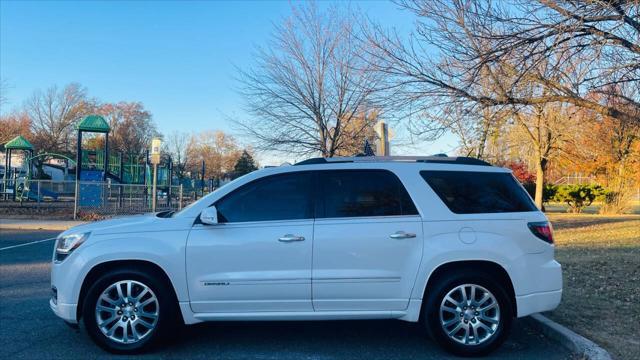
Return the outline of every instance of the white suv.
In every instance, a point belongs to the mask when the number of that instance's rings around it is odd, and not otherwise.
[[[296,165],[268,168],[242,176],[177,213],[170,212],[108,220],[75,227],[58,236],[53,256],[51,309],[60,317],[73,325],[82,319],[88,332],[99,345],[112,352],[143,351],[177,325],[219,320],[291,320],[396,319],[413,322],[421,321],[434,340],[448,350],[459,355],[483,355],[496,348],[506,338],[513,318],[554,309],[560,302],[562,291],[561,265],[555,261],[551,225],[509,171],[471,158],[433,157],[357,157],[307,160]]]

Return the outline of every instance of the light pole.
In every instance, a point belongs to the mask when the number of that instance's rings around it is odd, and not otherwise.
[[[162,142],[161,138],[152,138],[151,155],[151,162],[153,165],[152,193],[152,212],[156,212],[157,194],[157,168],[160,161],[160,150]]]
[[[389,141],[390,137],[389,130],[387,124],[383,121],[379,121],[375,126],[375,130],[379,137],[379,142],[377,148],[377,152],[376,150],[378,156],[390,156]]]

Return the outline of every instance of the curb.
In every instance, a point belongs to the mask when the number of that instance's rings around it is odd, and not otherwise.
[[[590,360],[612,360],[610,354],[604,349],[592,341],[555,322],[540,314],[533,314],[526,318],[527,322],[534,328],[550,339],[559,343],[572,352]]]
[[[10,222],[0,221],[0,230],[42,230],[63,231],[75,226],[80,225],[86,222],[79,222],[63,221],[59,223],[45,222],[36,222],[32,223],[24,222]]]

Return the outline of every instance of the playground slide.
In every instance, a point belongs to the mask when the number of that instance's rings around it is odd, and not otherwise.
[[[38,197],[38,190],[37,186],[32,186],[27,193],[27,197],[29,200],[36,201],[44,201],[44,197],[49,197],[53,199],[53,200],[57,200],[59,196],[59,194],[55,192],[49,190],[43,189],[40,190],[40,197]]]

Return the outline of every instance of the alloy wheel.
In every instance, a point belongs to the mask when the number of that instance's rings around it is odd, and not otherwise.
[[[455,287],[446,294],[443,299],[440,306],[440,323],[442,328],[449,338],[459,343],[466,345],[477,345],[485,342],[491,338],[496,332],[500,323],[500,306],[495,296],[488,290],[481,286],[473,284],[464,284]]]
[[[95,308],[96,323],[103,334],[112,341],[122,344],[130,344],[138,342],[148,336],[156,327],[159,316],[159,302],[153,291],[147,286],[139,281],[129,280],[123,280],[112,284],[106,288],[98,298]]]

